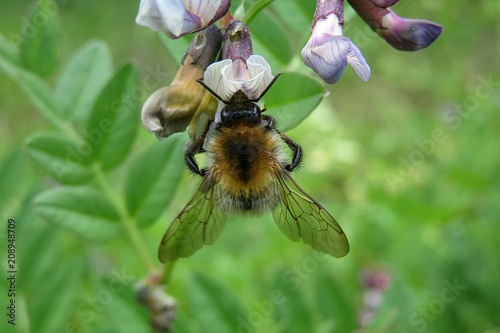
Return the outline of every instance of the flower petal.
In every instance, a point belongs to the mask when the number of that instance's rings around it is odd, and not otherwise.
[[[321,39],[324,36],[342,36],[342,25],[341,25],[338,17],[334,13],[327,16],[318,20],[313,28],[312,36],[313,38],[313,42],[316,43],[321,42],[317,39]]]
[[[234,94],[240,87],[228,87],[224,79],[223,72],[231,71],[232,67],[232,60],[226,59],[221,61],[211,64],[206,70],[204,74],[204,83],[224,101],[228,101]]]
[[[139,13],[136,19],[137,24],[148,27],[155,31],[165,31],[169,36],[173,35],[177,35],[181,33],[183,24],[183,19],[186,14],[184,7],[181,0],[172,0],[167,2],[152,0],[141,0]]]
[[[354,43],[350,42],[350,46],[349,50],[347,54],[347,61],[351,66],[360,78],[364,81],[368,81],[371,75],[371,71],[369,66],[359,50]]]
[[[351,43],[349,38],[341,36],[329,36],[328,41],[324,41],[324,43],[308,49],[309,42],[304,48],[301,53],[304,63],[313,70],[326,82],[331,84],[339,81],[344,71],[347,64],[347,56]]]
[[[138,14],[136,18],[136,24],[147,27],[155,31],[163,31],[164,29],[161,15],[156,4],[155,0],[141,0]]]
[[[140,25],[148,27],[156,31],[163,31],[170,37],[175,39],[192,32],[204,29],[209,25],[217,20],[225,14],[229,8],[230,0],[141,0],[138,14],[136,18],[136,23]]]
[[[183,0],[184,5],[187,11],[195,14],[202,19],[202,25],[208,24],[210,20],[214,17],[218,10],[221,5],[222,0],[213,0],[209,1],[203,0]]]
[[[251,79],[244,81],[243,85],[241,89],[247,96],[250,99],[259,99],[263,93],[267,88],[272,81],[274,77],[272,74],[271,67],[263,57],[258,55],[251,55],[247,60],[246,64],[247,64]]]
[[[200,29],[201,25],[201,20],[197,15],[188,11],[181,0],[173,0],[165,1],[157,0],[157,5],[162,18],[164,30],[170,38],[178,38],[195,30]]]
[[[263,57],[256,55],[251,55],[245,64],[241,59],[234,60],[226,59],[210,65],[205,72],[204,77],[204,83],[220,97],[225,102],[229,101],[238,90],[243,91],[249,99],[258,99],[272,81],[273,77],[270,66]]]
[[[302,57],[305,64],[312,69],[326,82],[331,84],[339,81],[343,74],[347,63],[351,64],[357,74],[365,81],[370,77],[370,69],[359,50],[351,41],[348,37],[342,36],[342,26],[338,17],[333,13],[325,17],[318,19],[315,23],[313,29],[312,34],[306,45],[301,52]]]

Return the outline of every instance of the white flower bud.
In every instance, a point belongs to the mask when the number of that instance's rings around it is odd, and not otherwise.
[[[164,31],[169,37],[174,39],[205,28],[222,17],[229,10],[230,0],[141,0],[138,14],[136,18],[136,23],[156,31]]]

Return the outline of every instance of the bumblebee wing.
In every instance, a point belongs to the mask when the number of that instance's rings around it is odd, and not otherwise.
[[[197,192],[175,219],[169,227],[163,237],[158,252],[159,261],[163,263],[180,258],[187,257],[191,255],[205,245],[210,245],[219,237],[225,225],[226,217],[216,206],[215,196],[216,192],[215,186],[206,186],[210,183],[209,175],[206,175]]]
[[[301,241],[310,245],[314,249],[318,251],[324,252],[338,258],[345,256],[349,251],[349,245],[346,237],[341,228],[334,218],[318,203],[300,188],[287,171],[282,170],[276,174],[276,178],[281,194],[281,203],[273,213],[273,217],[280,230],[289,238],[293,241]]]

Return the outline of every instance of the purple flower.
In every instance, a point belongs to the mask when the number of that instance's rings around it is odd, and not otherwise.
[[[335,13],[328,14],[328,16],[317,19],[312,30],[312,35],[301,53],[304,63],[318,74],[327,83],[335,83],[339,81],[344,71],[347,64],[349,64],[363,81],[367,81],[370,76],[370,68],[360,51],[350,39],[342,35],[342,26],[339,19]]]
[[[376,6],[382,8],[387,8],[394,5],[400,1],[398,0],[369,0]]]
[[[205,28],[222,17],[229,9],[231,0],[141,0],[138,14],[136,18],[136,23],[156,31],[163,31],[171,38],[175,39],[195,31],[201,30]]]
[[[348,0],[353,8],[365,22],[391,45],[398,50],[409,51],[414,51],[422,49],[430,45],[438,38],[442,31],[442,26],[436,23],[426,20],[401,18],[388,7],[399,1],[383,0]]]
[[[388,12],[381,19],[382,27],[376,30],[378,34],[382,36],[390,45],[397,49],[407,51],[413,51],[425,48],[435,41],[438,38],[442,31],[442,26],[436,23],[430,21],[418,19],[409,19],[400,17],[391,10],[387,9]]]

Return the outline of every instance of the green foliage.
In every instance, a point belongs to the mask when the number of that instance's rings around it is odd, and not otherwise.
[[[195,316],[198,327],[197,331],[203,331],[206,327],[216,332],[232,332],[239,324],[240,318],[244,318],[246,314],[244,309],[238,298],[223,286],[200,274],[195,274],[188,280],[187,286],[189,300],[192,305],[191,311],[196,312]]]
[[[21,177],[23,168],[22,162],[22,153],[18,151],[14,151],[5,157],[0,168],[0,211],[8,211],[8,207],[12,204],[13,195],[17,194],[18,189],[16,185],[18,181]]]
[[[69,229],[80,236],[92,241],[103,241],[111,239],[117,236],[121,233],[122,229],[119,223],[120,218],[117,212],[102,194],[91,188],[85,187],[78,188],[62,187],[45,191],[36,198],[35,202],[37,212],[51,222],[59,226]]]
[[[82,47],[68,63],[63,70],[57,83],[55,91],[58,100],[61,105],[65,119],[71,119],[77,122],[85,121],[88,117],[92,109],[94,101],[99,93],[112,75],[112,65],[110,51],[105,43],[98,41],[91,41]]]
[[[59,133],[38,133],[27,139],[28,152],[34,160],[60,182],[64,184],[83,184],[87,183],[92,179],[93,175],[91,171],[88,167],[88,161],[84,158],[80,158],[78,155],[71,157],[71,154],[77,151],[78,145],[76,142]]]
[[[125,184],[125,199],[129,214],[137,219],[138,227],[148,227],[156,220],[164,209],[173,198],[176,189],[181,179],[184,168],[182,157],[183,155],[184,136],[174,136],[167,141],[160,144],[153,145],[136,158],[132,163]]]
[[[132,65],[126,65],[119,70],[103,89],[96,101],[86,126],[84,135],[92,146],[90,154],[90,159],[101,164],[104,171],[108,171],[118,166],[126,157],[134,141],[139,121],[140,97],[139,80],[138,75],[135,69]]]
[[[342,286],[342,282],[337,280],[330,274],[324,272],[318,275],[316,284],[314,294],[322,320],[323,322],[327,323],[329,328],[328,331],[334,330],[340,332],[350,332],[357,327],[357,320],[356,305],[349,293]]]
[[[60,119],[62,115],[62,112],[54,95],[48,84],[35,74],[23,68],[17,66],[14,62],[10,62],[6,56],[5,58],[0,59],[0,68],[19,84],[20,89],[21,88],[43,116],[55,126],[61,127]]]
[[[25,32],[25,42],[21,43],[19,52],[22,65],[27,69],[43,77],[47,77],[55,71],[59,64],[60,51],[62,47],[61,40],[61,29],[58,17],[58,8],[57,3],[53,0],[40,0],[37,5],[29,21],[28,28]]]
[[[291,61],[293,54],[291,53],[290,46],[286,33],[282,27],[276,23],[274,19],[266,12],[263,12],[255,18],[249,26],[250,31],[256,54],[259,52],[266,52],[266,56],[273,67],[274,63],[278,63],[282,66],[287,64]],[[271,34],[268,32],[270,31],[274,32]]]
[[[311,308],[303,294],[303,290],[297,287],[298,285],[290,287],[286,284],[290,282],[284,277],[288,276],[286,271],[280,271],[276,276],[272,290],[280,292],[281,296],[284,300],[283,304],[274,311],[274,318],[281,328],[280,332],[290,332],[294,333],[305,332],[310,332],[314,331],[314,326],[312,317],[313,313],[307,309]],[[302,314],[299,317],[298,314]]]
[[[46,280],[39,292],[32,292],[33,298],[30,298],[27,309],[28,313],[32,314],[32,321],[37,324],[37,329],[41,332],[49,332],[60,329],[72,314],[78,293],[78,288],[81,283],[83,267],[82,263],[78,261],[73,261],[63,265],[55,265],[50,273],[50,279]]]
[[[147,332],[151,331],[149,324],[145,319],[146,319],[141,313],[138,308],[138,304],[134,304],[135,299],[133,293],[127,293],[122,297],[117,297],[105,308],[106,315],[109,319],[112,329],[118,332],[130,333],[141,332]]]
[[[301,62],[299,53],[309,36],[315,1],[275,1],[250,21],[255,53],[267,57],[275,74],[284,72],[263,100],[267,113],[275,117],[279,128],[304,147],[305,161],[302,171],[295,176],[297,182],[334,215],[347,233],[352,252],[340,260],[319,256],[304,245],[288,241],[269,218],[231,218],[221,239],[192,257],[178,261],[169,279],[167,292],[180,301],[175,333],[220,332],[313,332],[317,333],[372,332],[497,332],[500,325],[497,313],[500,303],[495,291],[499,269],[500,205],[498,110],[500,78],[496,46],[500,6],[493,0],[475,3],[459,0],[451,5],[428,0],[399,3],[394,10],[403,16],[428,18],[445,25],[445,34],[430,48],[414,54],[395,52],[351,12],[343,31],[358,45],[372,68],[372,78],[366,83],[360,81],[349,67],[338,84],[325,87]],[[188,135],[180,133],[160,142],[140,127],[140,109],[145,98],[156,89],[169,84],[189,43],[189,37],[174,41],[133,24],[139,2],[65,1],[41,0],[28,5],[13,2],[1,8],[7,13],[0,23],[0,98],[3,104],[0,137],[0,208],[2,220],[16,220],[17,310],[16,327],[0,320],[0,332],[152,332],[150,312],[135,300],[135,285],[160,267],[155,254],[164,229],[194,194],[199,183],[186,175],[182,150]],[[377,293],[362,278],[369,272],[383,272],[391,281]],[[368,300],[375,303],[372,320],[362,327],[359,320]],[[6,312],[8,287],[2,274],[0,306]],[[6,263],[7,237],[1,232],[2,261]],[[245,2],[246,14],[254,3]],[[467,24],[455,17],[468,17]],[[242,3],[233,1],[233,10]]]
[[[310,114],[320,103],[325,93],[322,84],[317,80],[300,73],[292,72],[284,72],[278,79],[269,92],[265,95],[265,105],[269,110],[269,114],[275,118],[280,129],[284,131],[294,128]]]

